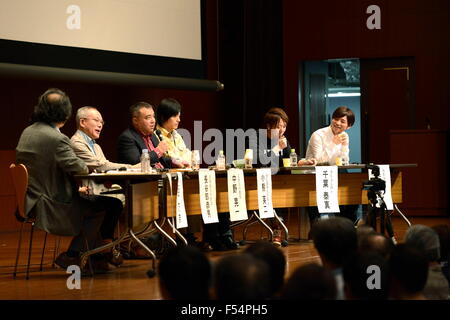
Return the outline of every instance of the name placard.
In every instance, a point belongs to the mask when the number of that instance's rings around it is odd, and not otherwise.
[[[216,185],[215,172],[211,170],[205,169],[200,169],[198,174],[199,180],[199,190],[201,210],[204,223],[206,224],[218,222],[218,215],[216,201]]]
[[[237,221],[244,220],[248,219],[246,204],[245,191],[245,183],[243,171],[242,169],[229,169],[227,172],[228,198],[230,217],[230,221]]]
[[[337,166],[316,166],[316,199],[319,213],[335,213],[340,212],[339,208],[338,199],[338,170]]]
[[[256,169],[257,177],[258,206],[259,210],[260,218],[274,218],[272,199],[272,190],[271,169],[269,168]]]
[[[385,181],[385,191],[383,194],[383,199],[386,205],[387,210],[394,210],[392,197],[391,190],[391,178],[389,165],[378,165],[380,173],[379,178]],[[374,176],[371,169],[368,170],[369,178],[369,179],[374,178]]]
[[[176,208],[176,225],[178,229],[180,228],[184,228],[188,226],[187,216],[185,206],[183,188],[183,177],[181,172],[177,172],[178,185],[177,186]]]

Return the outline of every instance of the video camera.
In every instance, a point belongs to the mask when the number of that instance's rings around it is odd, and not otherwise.
[[[379,178],[380,172],[380,170],[378,166],[374,165],[367,165],[366,168],[372,170],[373,177],[366,181],[363,181],[363,185],[362,189],[364,190],[368,190],[374,192],[385,191],[386,185],[385,181]]]

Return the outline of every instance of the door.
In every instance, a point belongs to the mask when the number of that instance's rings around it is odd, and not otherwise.
[[[389,134],[390,130],[394,130],[415,129],[414,80],[414,62],[412,58],[397,58],[395,59],[371,59],[361,60],[361,105],[363,112],[362,135],[362,144],[363,162],[383,164],[389,163],[390,157],[390,143]]]

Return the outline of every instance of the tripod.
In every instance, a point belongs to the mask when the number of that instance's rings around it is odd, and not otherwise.
[[[391,218],[391,216],[388,211],[385,203],[383,197],[382,190],[377,191],[369,190],[368,193],[368,198],[370,202],[368,208],[367,219],[367,223],[377,232],[377,216],[380,220],[380,233],[384,235],[385,229],[390,239],[394,239],[394,233]]]

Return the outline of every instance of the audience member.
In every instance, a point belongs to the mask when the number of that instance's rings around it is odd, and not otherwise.
[[[413,225],[406,231],[404,242],[408,245],[415,248],[426,255],[429,264],[427,281],[423,291],[424,296],[428,299],[433,300],[438,300],[448,299],[450,295],[449,284],[442,272],[439,262],[440,256],[440,251],[439,236],[432,228],[422,225]]]
[[[361,253],[368,252],[373,252],[377,253],[383,257],[384,259],[388,259],[390,254],[392,251],[394,245],[391,240],[382,234],[374,232],[374,233],[369,234],[362,238],[359,242],[358,248]]]
[[[439,261],[441,266],[441,269],[448,282],[450,283],[449,263],[450,249],[450,229],[448,225],[441,224],[443,225],[437,225],[432,227],[437,233],[439,237],[440,245],[440,257]]]
[[[343,271],[345,294],[346,300],[387,300],[389,296],[389,291],[388,264],[386,259],[378,253],[374,251],[369,251],[365,252],[360,252],[347,259],[344,264]]]
[[[16,162],[26,165],[29,176],[29,182],[26,197],[26,214],[36,218],[35,227],[55,235],[68,236],[74,236],[67,251],[62,253],[56,258],[55,263],[62,268],[66,269],[69,265],[79,265],[81,252],[101,246],[101,239],[98,232],[102,224],[104,216],[104,207],[97,199],[87,199],[80,197],[77,186],[71,176],[75,174],[89,173],[87,165],[75,155],[68,137],[60,132],[61,129],[72,114],[72,107],[69,97],[61,90],[53,88],[48,90],[40,96],[32,116],[33,123],[24,130],[21,136],[16,149]],[[102,256],[94,255],[92,265],[95,273],[103,273],[109,270],[106,260]]]
[[[342,271],[344,261],[356,253],[357,243],[356,230],[353,224],[349,219],[341,217],[330,217],[332,218],[318,220],[312,227],[312,231],[311,232],[315,248],[316,248],[320,256],[323,266],[327,269],[333,272],[336,281],[337,293],[337,300],[344,300],[344,285]]]
[[[229,300],[242,301],[267,299],[271,297],[271,288],[269,270],[268,265],[263,261],[248,254],[235,254],[233,255],[225,256],[218,260],[213,271],[214,277],[214,287],[215,297],[219,300]]]
[[[197,248],[192,246],[178,246],[168,249],[160,259],[159,268],[159,272],[160,288],[163,299],[184,300],[205,300],[209,299],[209,293],[211,282],[211,276],[212,274],[210,262],[203,252]]]
[[[392,299],[405,300],[424,300],[426,299],[423,293],[424,288],[427,281],[428,271],[428,264],[426,255],[410,245],[402,244],[398,244],[394,248],[389,261],[389,282],[390,296]]]
[[[274,246],[270,243],[265,241],[258,241],[255,243],[250,245],[246,248],[244,252],[253,256],[266,262],[269,268],[270,281],[271,287],[271,296],[274,297],[278,296],[281,288],[284,282],[284,278],[286,266],[286,259],[282,251]]]
[[[358,225],[356,230],[357,236],[358,247],[359,247],[362,240],[368,235],[376,233],[376,232],[372,226],[365,224],[360,224],[362,225]]]
[[[171,162],[170,158],[165,156],[165,154],[168,150],[167,142],[159,140],[154,131],[156,123],[154,109],[152,105],[146,102],[139,102],[132,105],[130,109],[131,126],[129,128],[122,132],[118,139],[118,161],[129,164],[135,164],[139,163],[143,148],[149,150],[151,165],[157,168],[171,168]]]
[[[288,279],[282,290],[281,299],[286,300],[335,300],[337,292],[336,289],[336,282],[332,273],[322,266],[315,264],[307,264],[297,268]]]

